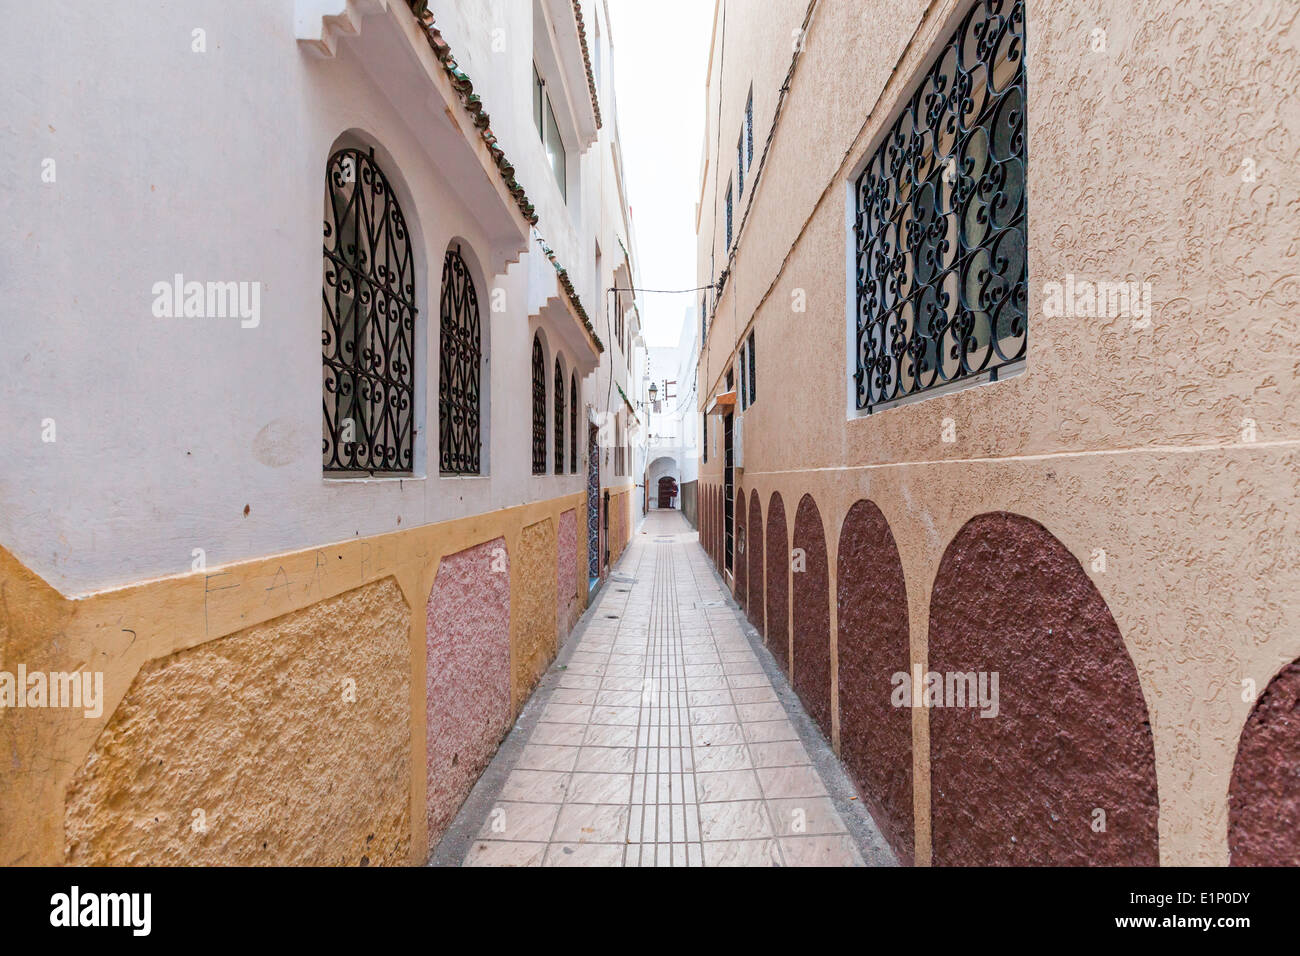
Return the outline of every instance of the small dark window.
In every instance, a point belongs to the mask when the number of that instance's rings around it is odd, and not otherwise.
[[[747,346],[742,343],[739,354],[740,378],[740,388],[739,390],[740,404],[743,411],[748,405],[747,378],[746,368],[747,362]]]
[[[326,176],[322,290],[323,412],[323,471],[410,474],[413,467],[415,423],[415,278],[411,242],[404,216],[391,186],[371,151],[344,147],[329,157]]]
[[[749,390],[748,401],[751,406],[756,401],[756,388],[755,333],[752,329],[748,337],[747,355],[749,374]]]
[[[751,86],[745,109],[745,133],[746,155],[745,165],[747,167],[752,164],[753,154],[753,92]]]
[[[535,334],[532,351],[532,415],[533,419],[532,452],[532,472],[536,475],[544,475],[546,471],[546,401],[545,378],[545,358],[539,335]]]
[[[738,197],[743,198],[744,190],[745,155],[745,146],[743,132],[737,146],[737,193]]]
[[[726,226],[726,249],[730,250],[732,243],[733,217],[733,208],[732,187],[729,182],[726,194],[725,204]]]

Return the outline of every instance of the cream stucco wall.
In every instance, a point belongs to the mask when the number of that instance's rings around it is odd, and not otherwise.
[[[1160,792],[1160,854],[1164,864],[1226,864],[1227,792],[1239,731],[1252,705],[1241,696],[1245,678],[1262,688],[1281,665],[1300,655],[1300,576],[1296,356],[1300,294],[1294,214],[1300,183],[1292,157],[1300,106],[1290,79],[1299,64],[1295,5],[1258,2],[1028,3],[1028,122],[1029,354],[1024,374],[850,421],[846,411],[846,207],[854,173],[966,2],[819,2],[778,128],[750,213],[699,367],[701,400],[715,394],[743,334],[757,330],[759,401],[745,413],[743,489],[782,495],[789,520],[801,494],[812,493],[822,514],[830,557],[833,667],[835,560],[840,524],[855,499],[869,498],[882,509],[897,541],[907,582],[912,661],[926,662],[929,594],[944,548],[967,519],[1002,509],[1038,520],[1091,569],[1096,548],[1106,552],[1106,572],[1089,571],[1125,638],[1150,710]],[[755,88],[755,164],[772,115],[773,94],[789,64],[788,26],[802,19],[805,3],[728,4],[727,39],[715,45],[708,108],[714,123],[721,61],[722,162],[708,166],[700,231],[700,277],[708,282],[710,249],[723,261],[721,226],[710,217],[715,171],[734,165],[734,130],[751,77]],[[1132,319],[1047,319],[1040,308],[1043,284],[1070,274],[1151,281],[1154,307],[1150,328],[1132,328]],[[929,861],[928,722],[920,709],[913,714],[918,863]],[[702,486],[721,484],[721,455],[700,468]],[[1090,49],[1096,28],[1108,31],[1104,53]],[[953,419],[957,441],[941,441],[943,420]],[[1257,182],[1243,180],[1246,158],[1259,170]],[[1243,440],[1243,419],[1256,422],[1254,441]],[[792,311],[797,291],[807,298],[807,312]]]
[[[200,2],[181,7],[145,5],[99,21],[65,21],[45,4],[27,5],[2,42],[6,66],[0,166],[14,186],[4,201],[14,228],[3,242],[3,338],[0,437],[14,449],[0,473],[0,540],[60,590],[77,594],[189,569],[199,548],[211,565],[580,492],[583,474],[531,475],[529,408],[529,304],[537,299],[527,261],[540,259],[539,237],[569,273],[608,351],[598,358],[552,335],[547,374],[560,353],[566,369],[581,367],[579,414],[620,402],[606,384],[627,362],[613,354],[600,303],[622,258],[616,236],[635,249],[625,202],[615,183],[616,111],[610,102],[598,140],[569,158],[577,181],[567,205],[557,190],[530,115],[532,0],[488,5],[434,4],[455,55],[482,95],[495,133],[541,219],[532,231],[516,207],[403,0],[377,2],[328,58],[298,37],[302,0]],[[417,288],[416,469],[405,479],[331,481],[321,474],[320,342],[321,229],[326,160],[343,137],[374,148],[412,227]],[[444,252],[459,242],[477,284],[487,354],[483,477],[443,478],[438,473],[439,286]],[[152,286],[179,273],[188,280],[260,282],[260,322],[247,329],[236,319],[155,318]],[[504,51],[492,52],[492,30],[503,22],[511,31]],[[537,274],[556,297],[554,270],[547,262]],[[605,277],[593,275],[596,239],[603,248]],[[193,30],[204,30],[205,52],[193,50]],[[55,163],[55,181],[41,179],[47,158]],[[576,36],[571,14],[554,29]],[[42,441],[49,420],[57,440]]]
[[[512,720],[588,599],[584,575],[557,575],[560,515],[585,515],[586,421],[623,402],[605,387],[624,357],[596,351],[539,240],[547,242],[595,322],[621,237],[635,255],[629,214],[616,182],[616,108],[603,103],[604,128],[569,158],[578,174],[567,204],[552,180],[530,116],[531,41],[490,48],[497,22],[531,37],[533,2],[431,6],[490,117],[492,132],[540,217],[531,228],[466,105],[404,0],[356,4],[323,0],[202,0],[182,8],[152,3],[95,21],[61,19],[43,4],[25,6],[4,36],[0,165],[16,186],[3,199],[14,227],[0,243],[3,340],[0,434],[13,448],[0,471],[0,669],[101,673],[103,709],[0,708],[0,862],[422,863],[466,788],[464,779],[430,799],[426,748],[429,717],[478,719],[475,700],[434,700],[447,682],[430,679],[429,601],[442,557],[502,541],[510,591],[490,619],[492,667],[519,677],[507,705]],[[321,227],[326,160],[342,142],[373,147],[410,224],[416,266],[416,466],[411,477],[332,481],[321,472]],[[438,474],[439,279],[448,244],[459,243],[477,287],[485,351],[485,475],[447,479]],[[530,355],[535,329],[547,340],[547,449],[551,456],[553,363],[579,370],[579,467],[532,475]],[[261,320],[154,318],[151,287],[178,272],[188,280],[260,282]],[[542,7],[565,74],[583,77],[574,7],[549,0]],[[594,111],[586,85],[572,83],[570,112]],[[210,812],[210,837],[183,825],[193,808]],[[355,705],[335,693],[345,676],[358,684]],[[354,30],[331,27],[330,11],[355,16]],[[594,274],[596,236],[605,250],[605,276]],[[473,758],[485,763],[496,739],[482,739]],[[584,535],[564,539],[585,561]],[[330,834],[290,815],[315,814]]]

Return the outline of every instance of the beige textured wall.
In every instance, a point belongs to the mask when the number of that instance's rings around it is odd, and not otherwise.
[[[846,422],[845,205],[853,167],[894,115],[915,74],[967,4],[822,0],[817,11],[751,217],[718,312],[732,325],[715,324],[699,379],[702,398],[713,394],[751,320],[757,331],[759,401],[746,414],[744,487],[759,490],[766,520],[769,495],[779,489],[789,512],[803,493],[812,493],[825,520],[833,581],[840,524],[854,500],[868,497],[882,509],[898,543],[908,588],[912,659],[925,663],[929,594],[943,549],[965,521],[979,513],[1005,509],[1040,521],[1090,569],[1096,548],[1106,552],[1106,572],[1092,572],[1137,666],[1152,719],[1160,793],[1161,861],[1166,864],[1226,864],[1226,793],[1239,732],[1251,705],[1241,697],[1243,678],[1263,687],[1280,666],[1300,655],[1300,542],[1298,345],[1300,168],[1297,164],[1297,5],[1257,1],[1229,4],[1168,0],[1071,5],[1032,0],[1028,5],[1030,331],[1027,371],[1014,378]],[[1126,319],[1047,319],[1041,310],[1043,284],[1067,275],[1152,282],[1152,325],[1139,331]],[[913,713],[918,863],[929,860],[928,728],[924,711]],[[727,71],[771,75],[757,50],[727,46]],[[700,481],[720,484],[720,457],[709,456]],[[1108,31],[1105,53],[1089,48],[1096,27]],[[941,442],[941,422],[953,418],[958,441]],[[1245,417],[1258,423],[1255,442],[1241,440]],[[1253,159],[1258,181],[1243,182],[1241,163]],[[796,289],[808,297],[806,314],[791,311]],[[785,0],[778,18],[806,5]]]
[[[535,672],[549,664],[556,642],[555,524],[565,510],[585,507],[582,493],[469,517],[150,581],[74,599],[61,595],[0,547],[0,671],[95,671],[103,674],[103,712],[91,718],[68,708],[0,708],[0,748],[7,765],[0,777],[0,864],[46,865],[67,862],[226,862],[423,863],[430,850],[426,820],[426,603],[443,555],[504,538],[511,570],[511,607],[545,603],[546,634],[527,632],[522,615],[511,613],[512,650],[536,640],[541,649],[529,659]],[[357,681],[358,702],[344,710],[338,681],[344,670]],[[185,842],[194,808],[206,811],[208,836]],[[550,527],[541,544],[535,531],[524,545],[524,527]],[[579,609],[587,604],[584,579],[576,585]]]
[[[406,646],[410,611],[391,577],[272,621],[154,662],[141,671],[74,779],[68,795],[65,860],[76,864],[179,865],[372,865],[405,863],[409,854],[410,737],[407,704],[410,693]]]
[[[555,521],[548,519],[525,527],[521,533],[516,567],[519,580],[512,599],[512,617],[516,622],[512,628],[513,662],[513,687],[516,709],[522,706],[556,653],[556,624],[557,612],[555,567],[557,546]]]
[[[610,562],[611,566],[618,561],[630,540],[631,530],[636,522],[633,512],[635,495],[634,491],[611,492],[610,505],[609,540]]]

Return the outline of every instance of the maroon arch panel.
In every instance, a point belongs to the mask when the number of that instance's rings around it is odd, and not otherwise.
[[[711,484],[708,488],[708,534],[705,540],[705,552],[710,558],[714,557],[714,491]]]
[[[701,505],[702,521],[702,528],[701,543],[707,555],[711,556],[712,548],[712,487],[705,485],[703,493],[703,501]]]
[[[745,610],[747,606],[747,560],[748,544],[745,529],[746,510],[744,506],[745,496],[743,489],[737,488],[734,516],[733,592],[740,609]],[[745,553],[741,552],[741,541],[744,541]]]
[[[760,501],[756,491],[751,491],[747,526],[748,610],[748,618],[760,635],[764,633],[764,551],[763,526]]]
[[[792,565],[793,648],[792,657],[793,687],[808,713],[828,737],[831,733],[828,563],[823,524],[812,495],[805,494],[800,501],[796,514],[793,544],[796,554]]]
[[[710,495],[708,486],[700,485],[700,498],[697,506],[699,525],[698,529],[700,544],[707,554],[709,545]]]
[[[701,516],[701,544],[707,555],[711,555],[712,511],[712,493],[710,485],[703,485],[702,490],[702,498],[700,506]]]
[[[710,556],[716,564],[718,523],[717,518],[717,506],[718,496],[716,487],[711,488],[710,501],[710,535],[709,552]]]
[[[782,670],[789,674],[789,634],[788,630],[790,554],[788,532],[782,497],[775,491],[769,500],[765,539],[767,570],[766,603],[767,646]]]
[[[715,566],[720,565],[720,543],[722,535],[722,528],[721,513],[722,509],[721,500],[721,490],[715,486],[714,493],[714,515],[713,544],[712,553],[714,558]]]
[[[1158,865],[1158,798],[1152,734],[1138,675],[1107,605],[1075,557],[1043,526],[1023,516],[1000,512],[975,516],[959,531],[943,555],[931,597],[929,628],[929,672],[942,674],[998,672],[997,716],[982,717],[980,707],[939,706],[929,710],[933,857],[934,865]]]
[[[705,538],[702,539],[705,546],[705,552],[710,558],[714,557],[714,488],[710,485],[705,485]]]
[[[1229,846],[1231,866],[1300,866],[1300,658],[1276,675],[1257,701],[1241,733],[1229,789]]]
[[[891,705],[892,675],[910,672],[910,646],[906,587],[897,545],[884,516],[874,503],[859,499],[848,512],[841,531],[837,561],[837,640],[841,757],[869,809],[901,861],[910,865],[914,860],[912,717],[910,708]]]
[[[714,491],[711,484],[708,488],[708,536],[705,540],[705,552],[710,558],[714,557]]]
[[[715,521],[714,550],[715,564],[720,574],[724,574],[725,568],[724,559],[725,537],[725,520],[724,489],[720,486],[716,489],[715,500]]]
[[[717,493],[716,488],[710,487],[710,531],[708,552],[711,558],[716,563],[717,507]]]

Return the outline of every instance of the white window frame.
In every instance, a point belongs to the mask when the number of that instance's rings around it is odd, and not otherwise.
[[[567,151],[548,90],[546,81],[533,60],[533,117],[552,173],[559,187],[561,195],[567,205],[568,199],[568,160]]]

